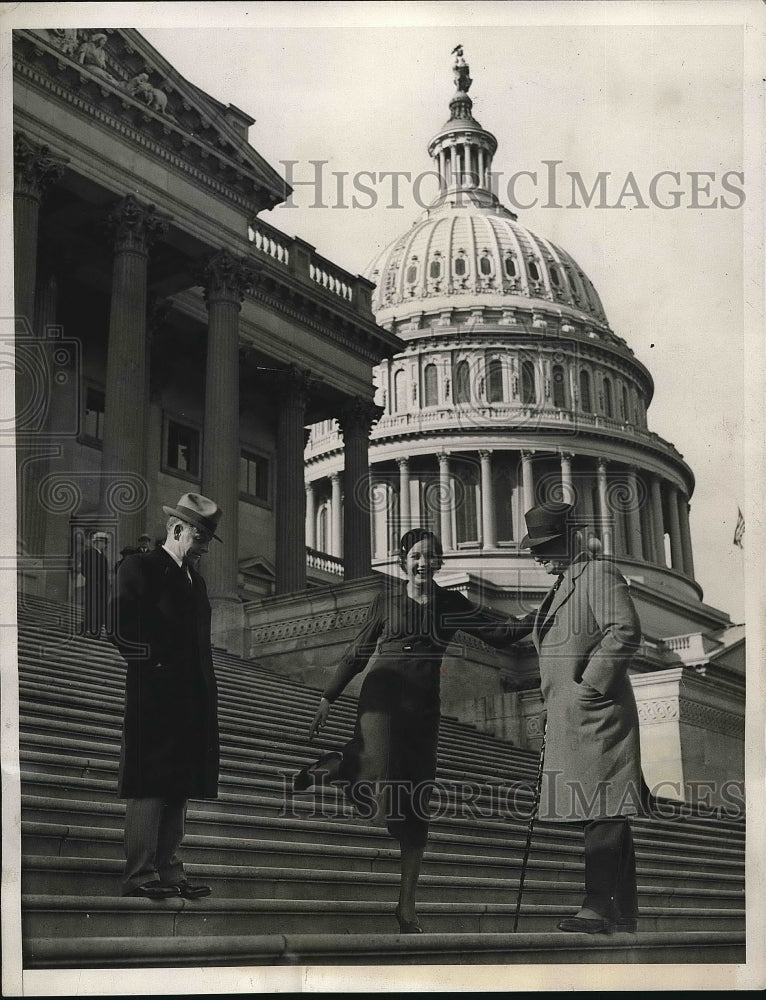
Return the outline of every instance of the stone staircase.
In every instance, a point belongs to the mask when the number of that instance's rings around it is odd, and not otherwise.
[[[353,818],[334,789],[317,796],[291,794],[291,775],[324,747],[337,746],[352,731],[354,699],[339,698],[324,736],[309,745],[306,735],[319,693],[222,651],[216,651],[222,755],[219,799],[190,803],[184,852],[189,875],[213,885],[213,896],[199,901],[172,900],[160,902],[119,897],[124,804],[115,797],[125,665],[109,642],[76,637],[72,609],[27,597],[19,610],[20,752],[22,783],[22,921],[25,968],[83,968],[268,964],[623,963],[744,962],[744,822],[664,803],[661,817],[638,819],[634,825],[642,916],[637,934],[573,935],[554,930],[559,917],[576,912],[582,895],[581,835],[573,827],[536,824],[518,931],[513,933],[517,889],[537,756],[446,717],[442,722],[438,799],[420,886],[418,911],[425,935],[399,936],[394,917],[398,883],[398,851],[383,829]]]

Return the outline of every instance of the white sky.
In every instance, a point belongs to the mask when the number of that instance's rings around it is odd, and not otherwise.
[[[391,207],[391,180],[377,184],[378,204],[372,208],[339,208],[333,171],[410,171],[413,175],[431,168],[426,143],[446,120],[452,92],[451,49],[462,42],[471,70],[475,117],[499,139],[493,168],[502,173],[501,192],[516,170],[537,170],[540,204],[546,201],[543,160],[559,160],[563,187],[557,199],[563,207],[571,202],[566,171],[579,171],[590,189],[600,171],[611,171],[607,202],[614,205],[630,170],[649,208],[636,208],[636,198],[624,198],[625,209],[536,207],[519,213],[520,221],[568,249],[595,283],[615,332],[624,337],[655,377],[656,391],[649,413],[650,428],[675,444],[695,471],[697,485],[691,506],[696,571],[707,600],[741,622],[744,616],[742,552],[731,544],[738,506],[743,508],[743,254],[741,210],[691,208],[691,171],[715,171],[705,204],[717,195],[736,205],[737,199],[720,187],[723,172],[743,170],[743,31],[738,27],[519,26],[481,27],[481,5],[470,5],[480,15],[430,27],[145,28],[143,33],[183,74],[221,101],[234,103],[257,119],[249,140],[279,170],[281,160],[298,160],[293,176],[303,181],[315,177],[309,160],[325,160],[324,210],[315,206],[312,189],[297,187],[294,208],[277,208],[264,218],[317,246],[318,251],[354,273],[363,271],[375,252],[407,229],[421,211],[404,180],[399,209]],[[650,180],[661,169],[681,172],[682,207],[666,211],[651,204]],[[519,181],[517,192],[524,203],[535,196],[531,180]],[[659,189],[662,199],[675,184],[670,178]],[[349,178],[345,204],[354,192]]]
[[[38,24],[48,6],[50,24],[133,25],[188,79],[223,103],[232,103],[256,118],[249,141],[281,173],[281,160],[297,160],[295,179],[313,178],[312,160],[326,160],[324,208],[313,207],[313,192],[298,186],[292,208],[280,207],[262,217],[354,273],[363,272],[376,251],[406,230],[420,213],[409,184],[401,183],[400,209],[390,207],[391,181],[377,184],[378,203],[372,208],[338,208],[332,171],[410,171],[413,175],[431,169],[426,143],[446,120],[453,88],[450,51],[461,42],[470,65],[475,117],[499,139],[493,168],[501,173],[501,198],[509,177],[519,170],[538,171],[538,206],[517,212],[521,222],[567,249],[595,283],[614,331],[625,339],[656,380],[648,426],[678,447],[697,477],[691,516],[696,574],[708,601],[741,622],[745,616],[742,551],[731,544],[739,506],[747,516],[744,479],[743,222],[757,195],[757,177],[746,176],[744,208],[691,208],[692,171],[715,172],[703,204],[716,197],[738,202],[720,183],[724,172],[743,170],[746,78],[741,24],[699,24],[712,16],[737,22],[741,4],[550,3],[383,4],[117,4],[74,4],[33,4]],[[610,171],[607,202],[615,203],[630,170],[649,208],[626,196],[623,208],[545,208],[544,160],[561,160],[560,205],[570,204],[568,171],[578,171],[589,189],[600,171]],[[681,173],[682,207],[665,211],[650,202],[649,182],[662,169]],[[516,188],[523,201],[535,194],[526,178]],[[668,178],[658,188],[663,199],[675,184]]]

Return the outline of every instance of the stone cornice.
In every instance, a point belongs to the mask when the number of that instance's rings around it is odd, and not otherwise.
[[[36,35],[21,31],[15,47],[14,70],[17,75],[71,107],[84,116],[111,130],[202,184],[240,207],[245,215],[277,203],[279,199],[273,196],[265,197],[262,187],[245,165],[222,150],[206,143],[181,127],[178,122],[154,109],[124,89],[126,82],[101,78]],[[37,66],[20,56],[18,41],[26,42],[25,55],[33,53],[37,56]],[[96,90],[96,97],[87,92],[85,84],[92,84],[91,91]],[[200,163],[193,163],[192,151],[199,155]]]

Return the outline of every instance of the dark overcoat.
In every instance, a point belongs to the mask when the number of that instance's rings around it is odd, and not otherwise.
[[[115,642],[127,664],[124,720],[118,794],[124,798],[158,797],[191,798],[217,798],[219,762],[219,745],[216,684],[210,642],[211,610],[203,577],[190,568],[192,581],[163,548],[127,556],[118,569],[114,605]]]
[[[535,616],[532,636],[539,655],[542,694],[547,712],[546,748],[540,818],[554,821],[579,821],[633,814],[641,810],[641,773],[638,713],[627,669],[641,639],[640,623],[625,580],[612,560],[579,557],[567,569],[556,592],[550,593]]]
[[[84,603],[83,607],[86,628],[93,632],[98,632],[101,626],[108,624],[107,611],[110,595],[109,565],[106,556],[93,546],[86,546],[82,553],[80,564],[80,569],[85,581],[84,588]]]

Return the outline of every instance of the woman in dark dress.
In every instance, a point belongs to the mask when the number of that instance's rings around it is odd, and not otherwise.
[[[407,582],[390,580],[372,603],[364,628],[342,658],[335,675],[326,687],[309,731],[312,739],[327,722],[331,704],[354,676],[369,668],[359,695],[355,733],[341,752],[330,752],[295,775],[294,788],[300,792],[318,783],[341,782],[358,811],[369,816],[373,802],[386,798],[385,811],[388,832],[400,842],[401,880],[396,916],[402,933],[422,933],[415,914],[415,895],[428,833],[428,802],[436,773],[440,699],[440,675],[443,655],[458,628],[496,647],[508,646],[529,632],[529,627],[513,620],[500,624],[497,617],[475,605],[458,592],[443,590],[432,579],[442,564],[442,547],[436,535],[419,527],[403,535],[398,555]]]

